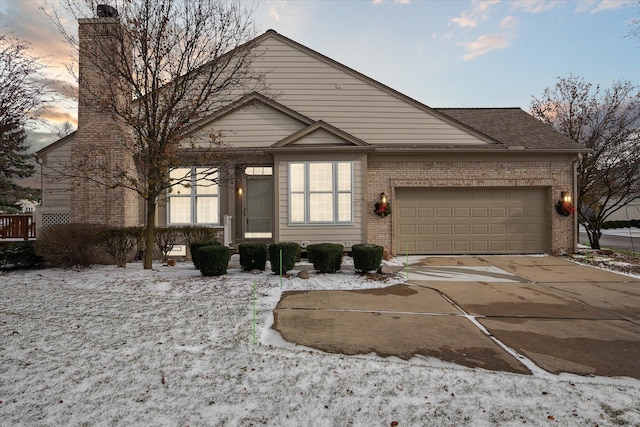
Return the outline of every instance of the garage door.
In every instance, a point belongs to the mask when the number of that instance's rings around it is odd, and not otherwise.
[[[542,253],[548,251],[547,217],[547,190],[539,188],[397,188],[396,193],[396,252],[414,254],[491,254]]]

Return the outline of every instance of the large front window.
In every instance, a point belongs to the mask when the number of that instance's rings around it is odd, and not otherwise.
[[[353,221],[353,205],[352,162],[293,162],[289,163],[289,224],[325,224],[348,223]]]
[[[185,167],[187,168],[176,168],[170,171],[170,178],[174,184],[168,194],[168,225],[219,225],[219,187],[217,183],[218,173],[210,168]]]

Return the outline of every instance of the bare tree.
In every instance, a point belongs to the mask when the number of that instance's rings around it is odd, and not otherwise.
[[[103,15],[119,21],[116,31],[110,30],[109,37],[95,37],[93,48],[82,52],[84,62],[111,84],[92,87],[83,83],[83,76],[79,74],[80,91],[93,91],[92,98],[100,101],[94,107],[111,116],[120,129],[119,143],[130,156],[135,166],[108,164],[100,148],[84,150],[87,157],[71,166],[73,176],[111,188],[122,187],[133,190],[146,202],[145,236],[146,250],[144,268],[151,268],[156,206],[162,195],[173,186],[186,185],[193,178],[187,174],[181,178],[171,177],[169,172],[180,166],[186,166],[185,157],[198,158],[200,164],[212,165],[207,175],[212,182],[219,182],[222,175],[217,171],[223,156],[221,134],[217,132],[198,139],[191,132],[196,123],[241,97],[262,87],[263,76],[252,71],[250,66],[254,58],[251,41],[256,34],[252,19],[252,11],[245,8],[240,1],[196,0],[122,0],[116,2],[115,8],[102,9]],[[66,10],[77,18],[94,17],[96,2],[92,0],[64,0]],[[75,49],[80,49],[79,40],[64,28],[60,19],[54,14],[54,18],[66,39]]]
[[[560,78],[554,88],[547,88],[540,99],[534,97],[531,106],[532,115],[546,123],[591,151],[583,155],[577,164],[578,180],[578,221],[586,229],[592,248],[600,249],[599,241],[603,224],[612,213],[640,197],[640,89],[627,81],[615,81],[610,88],[601,90],[600,86],[585,82],[581,77],[571,76],[567,78]]]
[[[58,138],[62,138],[74,132],[74,128],[70,121],[66,121],[61,124],[56,126],[55,127],[54,129]]]
[[[0,33],[0,211],[17,212],[20,208],[15,204],[22,199],[36,200],[40,197],[38,190],[18,185],[13,180],[31,176],[34,172],[33,156],[28,154],[29,146],[26,139],[25,127],[27,123],[35,119],[35,113],[46,101],[46,90],[43,85],[36,82],[41,65],[36,58],[29,56],[27,52],[29,45],[6,33]]]

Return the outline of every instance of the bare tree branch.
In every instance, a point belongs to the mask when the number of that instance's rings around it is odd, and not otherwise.
[[[105,26],[96,30],[104,33],[93,38],[91,49],[80,48],[81,39],[67,32],[55,13],[50,14],[66,39],[80,54],[79,101],[100,100],[89,105],[82,105],[111,118],[120,130],[118,144],[136,166],[131,168],[127,162],[113,162],[109,148],[98,144],[84,148],[85,157],[61,172],[110,188],[123,187],[132,189],[145,200],[147,208],[147,238],[150,243],[155,225],[155,207],[160,197],[174,185],[180,185],[191,177],[173,181],[169,175],[170,170],[184,165],[185,153],[198,149],[200,164],[215,168],[226,162],[225,148],[220,134],[210,135],[189,132],[190,126],[251,92],[264,89],[264,76],[253,71],[250,65],[255,58],[252,41],[256,34],[252,19],[252,11],[244,7],[240,1],[200,0],[123,0],[115,2],[119,17],[104,17]],[[96,2],[92,0],[64,0],[65,10],[78,19],[94,18]],[[89,69],[110,84],[89,85],[83,71]],[[151,268],[150,258],[145,260],[145,268]],[[116,19],[118,26],[106,24]],[[223,174],[216,174],[217,181]]]
[[[602,90],[600,86],[585,82],[583,78],[572,76],[568,78],[560,78],[554,87],[545,89],[540,99],[534,97],[531,106],[532,115],[592,151],[583,155],[577,166],[578,172],[578,221],[586,228],[592,248],[598,248],[602,225],[612,213],[640,197],[638,182],[640,178],[640,89],[627,81],[615,81],[611,87]]]

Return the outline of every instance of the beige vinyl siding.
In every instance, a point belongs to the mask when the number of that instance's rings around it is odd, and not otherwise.
[[[312,156],[292,156],[277,156],[275,161],[277,185],[277,200],[278,234],[275,238],[279,241],[290,241],[300,243],[304,241],[312,243],[321,243],[325,242],[338,243],[347,247],[364,241],[363,210],[363,163],[367,160],[359,155],[319,155],[313,156],[313,161],[352,161],[353,169],[353,223],[344,225],[288,225],[288,207],[289,203],[288,194],[289,185],[288,180],[288,163],[292,161],[309,161]]]
[[[248,147],[268,147],[306,126],[307,125],[267,105],[257,102],[242,107],[223,116],[197,133],[205,136],[215,133],[222,132],[224,145],[241,148]]]
[[[329,145],[349,145],[349,143],[344,141],[344,139],[340,138],[333,134],[323,129],[319,129],[308,134],[303,137],[305,138],[288,145],[293,146],[299,145],[303,146],[312,145],[316,146]]]
[[[71,206],[71,178],[61,176],[60,171],[66,170],[71,156],[72,141],[68,141],[67,143],[59,145],[47,152],[43,160],[42,171],[43,180],[42,207],[43,212],[70,212]]]
[[[483,140],[402,99],[374,86],[364,79],[356,77],[313,56],[309,55],[274,38],[266,38],[260,47],[266,49],[266,53],[257,59],[255,65],[257,69],[266,73],[266,80],[271,92],[279,95],[275,97],[276,101],[315,120],[323,120],[369,143],[400,144],[431,143],[486,144]]]

